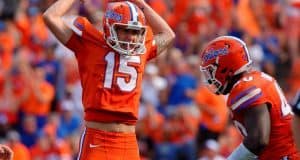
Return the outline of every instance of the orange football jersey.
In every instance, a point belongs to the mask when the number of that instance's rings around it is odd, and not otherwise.
[[[296,159],[297,153],[293,139],[291,128],[291,123],[292,115],[291,109],[285,98],[283,93],[281,89],[275,80],[270,76],[262,72],[257,71],[253,71],[245,75],[233,88],[229,95],[228,99],[227,104],[230,108],[232,112],[233,119],[236,126],[241,132],[243,136],[247,136],[247,132],[243,124],[243,109],[256,106],[260,104],[267,104],[269,107],[271,122],[270,140],[268,145],[263,152],[259,155],[259,159],[262,160]]]
[[[149,27],[147,29],[147,35],[145,43],[146,50],[144,54],[142,54],[131,56],[125,56],[121,55],[108,46],[103,33],[95,28],[86,18],[81,17],[77,17],[72,20],[71,28],[74,32],[72,36],[65,46],[73,50],[77,59],[80,76],[83,89],[83,98],[82,96],[85,114],[85,120],[89,121],[108,122],[116,122],[130,124],[135,124],[137,120],[137,116],[140,96],[141,92],[141,84],[146,62],[155,57],[156,55],[156,46],[154,42],[152,33]]]

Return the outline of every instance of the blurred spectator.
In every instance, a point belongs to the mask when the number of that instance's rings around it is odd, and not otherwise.
[[[169,120],[172,129],[171,133],[172,137],[171,137],[172,142],[176,144],[178,148],[177,149],[177,155],[178,159],[181,159],[192,160],[196,158],[196,145],[195,138],[197,127],[197,113],[194,106],[189,106],[189,107],[182,105],[175,107],[173,114],[169,117],[168,122]]]
[[[229,117],[229,111],[226,105],[226,104],[224,96],[216,95],[213,94],[209,89],[204,86],[200,86],[195,92],[196,92],[194,96],[195,100],[195,102],[198,106],[200,111],[200,121],[198,127],[197,139],[198,151],[199,153],[203,149],[205,142],[210,139],[213,139],[217,141],[221,133],[224,132],[225,128],[226,128]]]
[[[79,73],[76,58],[73,56],[69,56],[65,55],[62,57],[62,61],[60,61],[62,64],[63,69],[64,67],[64,76],[65,86],[62,88],[66,89],[63,91],[68,94],[70,94],[70,97],[75,104],[75,105],[74,109],[76,113],[81,114],[83,113],[82,94],[82,88],[79,76]]]
[[[37,121],[35,116],[25,115],[21,121],[22,122],[20,128],[19,132],[21,136],[21,142],[27,146],[29,148],[33,146],[36,142],[38,137],[38,133],[39,131],[37,125]]]
[[[7,72],[9,71],[12,65],[13,51],[16,44],[16,39],[15,35],[17,32],[15,29],[15,28],[11,22],[0,19],[0,43],[1,41],[0,48],[0,64],[1,70],[3,70]]]
[[[300,38],[300,30],[299,25],[300,27],[300,8],[299,1],[297,0],[286,0],[287,3],[283,9],[282,7],[282,14],[285,14],[286,18],[284,24],[283,24],[285,28],[285,33],[287,37],[288,47],[291,53],[291,56],[293,60],[300,56],[299,51],[300,53],[300,46],[299,48]]]
[[[239,37],[237,38],[241,38],[243,37],[245,33],[244,30],[239,22],[238,17],[238,12],[234,10],[233,12],[232,10],[232,20],[231,24],[228,29],[228,34],[232,36]]]
[[[18,120],[17,115],[19,108],[19,102],[20,102],[17,98],[17,96],[15,92],[14,93],[14,88],[12,82],[12,77],[13,79],[12,73],[6,72],[8,73],[3,73],[2,77],[0,79],[0,116],[1,116],[6,119],[7,123],[10,125],[16,125],[16,124]]]
[[[157,66],[151,63],[150,63],[146,66],[145,73],[142,85],[142,100],[147,103],[151,103],[154,107],[158,107],[160,105],[160,101],[159,97],[160,95],[160,91],[166,89],[167,85],[167,80],[157,74],[159,73]]]
[[[80,144],[79,144],[81,136],[80,138],[80,135],[77,133],[76,133],[72,135],[67,137],[64,139],[66,143],[67,143],[70,148],[70,154],[73,158],[73,159],[75,158],[76,160],[75,156],[76,158],[79,152],[79,148]],[[84,130],[82,129],[79,131],[81,132]]]
[[[161,16],[164,18],[167,18],[169,16],[170,12],[167,5],[166,0],[147,0],[147,1],[152,8]]]
[[[185,20],[188,8],[189,8],[189,4],[191,7],[192,5],[193,4],[186,1],[176,0],[171,3],[172,7],[171,11],[172,15],[171,13],[167,18],[167,21],[170,26],[173,30],[177,27],[180,22]]]
[[[264,53],[264,59],[268,61],[271,61],[272,64],[278,63],[279,59],[279,54],[283,51],[281,50],[279,40],[273,28],[269,28],[271,27],[267,24],[263,24],[265,25],[262,28],[262,33],[259,37],[258,39],[258,43],[262,46]]]
[[[67,97],[67,99],[64,99],[61,104],[61,114],[59,118],[60,118],[60,124],[58,127],[58,131],[65,131],[60,135],[58,136],[61,138],[65,138],[66,136],[70,136],[74,134],[79,131],[81,124],[82,124],[80,115],[78,114],[74,108],[75,108],[75,104],[73,102],[70,98],[71,97]],[[66,95],[69,96],[71,95]]]
[[[40,131],[39,137],[37,142],[31,149],[32,160],[52,159],[71,160],[71,152],[70,148],[67,143],[63,140],[56,137],[56,127],[51,124],[50,124],[44,127],[41,133]]]
[[[237,16],[239,25],[240,25],[244,32],[245,32],[253,37],[258,37],[261,33],[259,32],[261,32],[259,23],[262,22],[258,19],[262,17],[257,17],[257,13],[255,12],[261,12],[262,10],[263,9],[256,7],[261,5],[257,4],[257,3],[261,3],[259,1],[245,0],[238,0],[236,6],[237,13],[236,16]]]
[[[29,7],[29,1],[27,0],[21,0],[18,6],[15,17],[14,18],[16,26],[19,30],[21,35],[20,41],[21,45],[29,47],[30,43],[30,38],[31,34],[30,30],[30,24],[31,26],[29,19],[27,12],[27,11]]]
[[[45,42],[49,39],[49,34],[46,26],[42,18],[42,15],[38,7],[34,6],[30,6],[27,11],[27,13],[29,20],[30,26],[29,30],[30,34],[30,38],[29,47],[34,51],[35,55],[35,60],[38,61],[42,57],[42,53],[44,48],[43,46]]]
[[[191,45],[193,41],[193,39],[189,36],[187,36],[188,28],[187,29],[187,24],[185,23],[179,23],[175,31],[176,33],[176,37],[174,46],[180,50],[184,55],[191,54],[192,50],[192,46]]]
[[[210,0],[211,4],[211,8],[210,15],[216,23],[218,27],[226,29],[228,29],[233,22],[232,23],[233,18],[235,18],[236,17],[232,16],[232,12],[234,11],[234,1],[232,0],[225,0],[221,1],[217,0]]]
[[[64,85],[65,87],[64,83],[65,79],[63,73],[64,72],[61,64],[58,59],[56,59],[54,52],[56,45],[54,44],[46,44],[45,50],[44,57],[42,57],[40,61],[37,65],[45,70],[45,77],[46,81],[52,85],[56,92],[55,93],[54,99],[52,101],[52,106],[51,104],[52,110],[56,110],[58,105],[58,102],[63,98],[64,94],[64,89],[65,91]]]
[[[155,154],[153,159],[158,160],[177,160],[178,158],[177,153],[178,147],[176,144],[172,143],[171,136],[172,138],[172,131],[173,129],[171,125],[167,122],[168,123],[164,123],[163,127],[161,128],[162,136],[162,141],[159,142],[155,144]]]
[[[22,114],[31,114],[37,117],[38,127],[41,128],[43,127],[46,121],[48,113],[50,112],[51,102],[54,96],[54,89],[45,79],[45,71],[41,66],[35,65],[31,69],[29,65],[27,68],[24,68],[24,75],[27,86],[26,86],[28,90],[28,97],[21,103],[22,109],[21,107]]]
[[[291,67],[290,75],[287,79],[287,83],[289,84],[289,88],[288,92],[285,93],[288,94],[288,99],[290,100],[294,99],[295,94],[296,94],[300,87],[300,70],[298,69],[300,64],[300,57],[299,57],[295,59],[293,59],[292,69]]]
[[[8,146],[12,149],[13,153],[14,153],[13,160],[31,160],[29,148],[22,144],[20,140],[20,136],[18,132],[14,131],[9,131],[7,137],[8,142]]]
[[[178,59],[178,61],[174,61],[172,65],[173,65],[174,72],[173,83],[170,84],[169,100],[168,103],[169,105],[175,107],[179,105],[186,105],[188,106],[192,104],[193,102],[191,98],[187,96],[187,93],[188,89],[195,89],[197,85],[197,81],[195,76],[191,74],[191,71],[188,64],[185,59]]]
[[[259,45],[255,39],[255,38],[252,37],[248,34],[244,34],[243,38],[244,40],[244,41],[248,47],[248,50],[250,54],[250,58],[252,59],[253,67],[258,70],[262,70],[262,62],[264,58],[264,53],[262,48],[261,45]]]
[[[141,110],[139,120],[137,124],[136,131],[140,153],[141,157],[145,158],[149,158],[151,159],[154,155],[154,144],[158,143],[162,140],[161,129],[165,121],[164,117],[161,114],[157,112],[154,106],[150,103],[143,103],[140,107]]]

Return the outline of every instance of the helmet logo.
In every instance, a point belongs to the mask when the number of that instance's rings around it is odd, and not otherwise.
[[[106,18],[115,20],[119,22],[122,20],[122,15],[111,10],[110,10],[106,12],[105,16]]]
[[[225,48],[217,49],[212,49],[207,51],[203,58],[205,62],[210,60],[214,59],[219,56],[228,54],[229,53],[228,48],[229,47],[223,47]]]

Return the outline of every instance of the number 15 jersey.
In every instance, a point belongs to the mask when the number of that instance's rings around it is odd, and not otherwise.
[[[262,72],[256,71],[245,74],[242,79],[235,85],[229,95],[228,99],[227,104],[230,108],[232,112],[234,122],[236,126],[241,132],[243,136],[247,136],[247,132],[243,124],[243,117],[244,119],[243,111],[244,109],[256,106],[262,104],[267,104],[269,110],[271,126],[269,143],[267,146],[259,156],[259,160],[264,160],[299,159],[295,146],[291,129],[291,124],[292,114],[291,109],[285,98],[283,93],[281,89],[275,80],[270,76]]]
[[[121,55],[108,46],[104,38],[103,33],[98,30],[86,19],[82,17],[78,17],[73,19],[69,25],[73,29],[73,34],[67,43],[66,46],[74,52],[77,60],[83,93],[82,101],[83,101],[85,116],[85,120],[89,121],[106,122],[114,122],[130,124],[135,124],[137,120],[137,116],[140,96],[141,94],[141,82],[146,62],[155,57],[156,55],[156,48],[150,28],[147,28],[147,34],[145,44],[146,50],[144,54],[142,54],[131,56],[125,56]]]

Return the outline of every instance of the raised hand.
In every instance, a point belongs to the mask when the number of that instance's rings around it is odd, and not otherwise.
[[[0,160],[12,160],[13,155],[13,151],[8,147],[4,145],[0,144]]]

